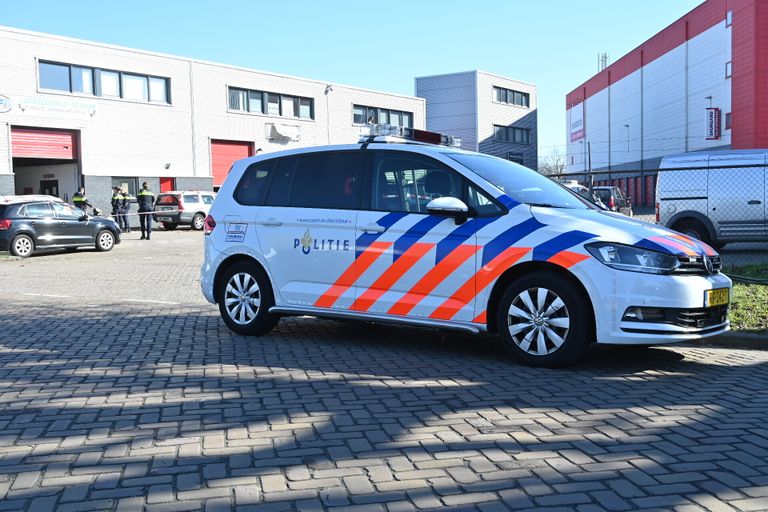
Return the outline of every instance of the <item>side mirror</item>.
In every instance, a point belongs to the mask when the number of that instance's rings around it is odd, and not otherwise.
[[[453,218],[457,224],[462,224],[468,220],[468,206],[462,201],[453,197],[442,197],[431,200],[426,206],[429,213],[435,215],[449,217]]]

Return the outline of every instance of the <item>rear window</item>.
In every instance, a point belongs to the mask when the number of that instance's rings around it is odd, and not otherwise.
[[[158,205],[176,205],[178,204],[178,200],[176,196],[174,195],[160,195],[157,200],[156,203]]]
[[[7,205],[0,205],[0,218],[4,218],[7,209],[8,209]]]

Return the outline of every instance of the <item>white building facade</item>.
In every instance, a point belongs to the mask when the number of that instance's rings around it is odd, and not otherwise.
[[[220,186],[233,160],[255,154],[312,145],[356,142],[362,127],[371,121],[425,128],[425,103],[422,99],[235,67],[9,28],[0,28],[0,194],[48,193],[69,200],[80,184],[86,187],[90,201],[101,207],[108,205],[112,186],[127,186],[132,193],[146,180],[156,192],[174,189],[210,189]]]
[[[427,126],[429,130],[462,137],[462,149],[477,151],[508,159],[534,169],[537,169],[537,91],[535,85],[481,71],[469,71],[440,75],[420,77],[415,78],[416,96],[426,99]]]

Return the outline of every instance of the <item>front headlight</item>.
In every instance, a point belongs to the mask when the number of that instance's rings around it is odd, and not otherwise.
[[[658,274],[668,274],[673,272],[679,267],[680,263],[674,255],[628,245],[609,242],[596,242],[585,245],[585,247],[591,255],[606,265],[619,270]]]

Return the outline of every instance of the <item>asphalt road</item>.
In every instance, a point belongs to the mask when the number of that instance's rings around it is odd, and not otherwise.
[[[593,350],[583,365],[560,371],[528,368],[510,363],[493,337],[300,317],[283,320],[270,335],[254,339],[231,334],[199,292],[197,280],[201,256],[201,232],[156,232],[150,242],[132,235],[108,254],[82,250],[23,259],[0,259],[0,510],[333,510],[537,510],[560,511],[635,510],[726,511],[768,510],[768,352],[706,347]]]

